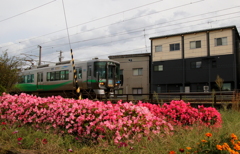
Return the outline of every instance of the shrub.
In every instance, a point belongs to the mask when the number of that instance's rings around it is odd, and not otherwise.
[[[2,93],[6,92],[6,90],[1,84],[0,87],[0,95],[1,97]]]
[[[47,125],[46,129],[55,128],[59,128],[68,133],[75,134],[82,138],[95,139],[106,138],[106,136],[111,136],[115,143],[131,141],[134,139],[139,139],[144,136],[147,136],[151,132],[158,134],[164,135],[168,133],[172,130],[172,126],[160,117],[156,117],[147,107],[137,106],[131,103],[122,103],[120,100],[116,105],[109,102],[106,103],[98,101],[92,101],[87,99],[83,100],[65,99],[59,96],[55,97],[42,98],[25,94],[12,96],[4,93],[2,97],[0,97],[0,118],[9,121],[13,123],[18,122],[25,124],[33,125],[38,128],[42,128],[42,124]]]
[[[217,127],[221,126],[222,121],[221,116],[221,115],[215,108],[209,107],[207,108],[203,106],[198,106],[198,108],[195,108],[191,107],[190,103],[186,103],[183,101],[176,101],[174,100],[169,103],[171,104],[163,104],[161,108],[159,105],[158,105],[146,103],[140,103],[139,105],[143,106],[148,107],[151,112],[155,114],[155,116],[164,116],[168,119],[165,120],[167,121],[174,125],[178,125],[191,126],[195,124]]]

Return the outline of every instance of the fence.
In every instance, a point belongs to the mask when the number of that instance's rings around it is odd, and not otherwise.
[[[181,93],[164,93],[144,94],[113,94],[110,100],[114,102],[120,100],[130,102],[128,101],[136,102],[140,101],[144,102],[148,102],[154,104],[168,103],[172,101],[173,100],[183,100],[186,102],[191,102],[189,103],[198,105],[200,104],[209,105],[207,106],[212,105],[216,106],[219,104],[223,104],[223,103],[227,104],[231,104],[232,101],[236,99],[236,94],[238,94],[234,91],[231,91],[227,92],[201,92]]]

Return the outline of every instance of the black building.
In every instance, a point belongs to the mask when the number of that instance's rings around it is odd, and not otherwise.
[[[151,72],[151,93],[155,92],[159,93],[172,92],[198,92],[211,91],[212,89],[219,90],[215,81],[218,76],[224,80],[222,88],[223,91],[232,91],[240,88],[240,65],[239,67],[240,59],[240,37],[238,32],[236,26],[229,26],[227,27],[222,27],[189,32],[177,34],[154,37],[150,38],[151,42],[151,59],[152,63]]]

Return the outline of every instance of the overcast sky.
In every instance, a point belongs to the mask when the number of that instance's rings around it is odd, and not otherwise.
[[[87,60],[96,57],[107,59],[111,55],[133,54],[140,53],[150,53],[150,42],[149,38],[152,37],[171,34],[227,26],[236,25],[239,32],[240,26],[240,0],[145,0],[0,0],[0,52],[7,50],[8,54],[29,59],[38,60],[39,52],[39,44],[42,48],[42,61],[46,61],[57,62],[59,59],[60,51],[63,51],[63,60],[71,60],[70,49],[74,50],[73,51],[74,60]]]

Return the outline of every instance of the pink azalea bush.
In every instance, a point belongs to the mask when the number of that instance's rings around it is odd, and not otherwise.
[[[164,115],[167,119],[167,121],[174,125],[179,125],[190,126],[194,124],[198,124],[206,126],[215,127],[220,127],[222,122],[221,116],[219,112],[214,108],[213,107],[209,107],[207,108],[202,105],[197,108],[191,107],[190,103],[186,103],[182,100],[178,101],[174,101],[174,100],[169,103],[171,104],[163,104],[161,108],[159,105],[158,105],[146,103],[139,103],[139,105],[144,106],[149,108],[149,110],[157,116],[161,116]]]
[[[67,131],[69,133],[74,133],[81,137],[103,138],[110,133],[115,143],[119,143],[121,141],[130,141],[133,139],[138,139],[144,136],[148,136],[150,132],[162,135],[169,133],[173,130],[172,125],[164,120],[165,116],[157,116],[146,107],[132,104],[133,103],[122,103],[120,100],[116,105],[109,102],[106,103],[98,101],[92,101],[87,99],[83,100],[65,99],[59,96],[55,97],[42,98],[22,93],[23,94],[13,96],[5,93],[0,98],[0,119],[13,123],[18,122],[18,123],[34,125],[36,127],[42,127],[41,123],[48,127],[45,129],[54,128],[60,128]]]
[[[38,128],[47,127],[43,129],[59,128],[68,133],[76,134],[80,137],[96,139],[103,138],[103,140],[107,136],[111,136],[114,142],[118,144],[140,139],[144,136],[148,136],[151,132],[163,136],[172,132],[174,125],[186,125],[190,126],[194,124],[201,124],[205,126],[209,126],[216,127],[221,125],[221,117],[219,112],[214,108],[206,108],[202,106],[195,108],[191,107],[190,104],[182,101],[172,101],[169,105],[165,104],[161,106],[148,103],[144,103],[140,102],[135,105],[130,102],[124,102],[120,101],[115,104],[109,102],[105,103],[100,101],[94,101],[86,99],[82,100],[66,99],[59,96],[55,97],[42,98],[22,93],[23,94],[13,96],[5,93],[0,97],[0,120],[9,122],[10,123],[15,123],[28,124]]]

